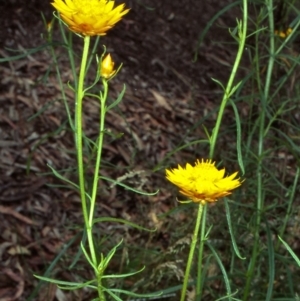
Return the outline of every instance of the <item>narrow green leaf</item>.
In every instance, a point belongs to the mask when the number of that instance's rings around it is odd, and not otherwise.
[[[69,184],[77,189],[79,189],[79,186],[73,182],[63,176],[56,171],[51,165],[47,164],[48,166],[56,177],[61,180],[67,183],[69,183]]]
[[[119,186],[120,186],[128,190],[135,192],[135,193],[147,196],[151,196],[156,195],[159,191],[160,190],[154,191],[156,192],[150,193],[144,192],[133,188],[122,183],[107,177],[102,176],[98,177],[100,178],[107,181]]]
[[[237,246],[235,238],[233,232],[231,220],[230,209],[226,198],[225,197],[224,202],[225,206],[226,214],[227,221],[230,235],[233,247],[236,254],[240,259],[245,260],[246,258],[247,257],[242,257]]]
[[[100,268],[103,272],[106,269],[110,261],[114,255],[118,247],[122,244],[123,240],[123,238],[117,245],[112,248],[104,259],[105,260],[101,260],[100,264],[98,266],[98,271]]]
[[[241,127],[241,123],[239,115],[238,110],[234,102],[230,99],[230,103],[232,106],[235,116],[236,123],[237,137],[237,146],[236,144],[237,150],[238,162],[243,176],[245,173],[245,169],[243,161],[242,150],[241,143],[242,139],[241,134],[242,132]]]
[[[213,78],[211,78],[211,80],[218,84],[222,89],[224,93],[225,92],[225,88],[223,84],[218,80]]]
[[[123,294],[134,297],[145,297],[143,298],[157,297],[162,295],[162,292],[161,292],[157,294],[152,293],[146,294],[139,294],[135,293],[125,290],[114,288],[108,290],[106,291],[121,293],[119,294]]]
[[[95,265],[94,267],[94,265],[84,246],[82,242],[82,240],[80,244],[81,248],[81,249],[83,253],[85,256],[85,257],[89,263],[93,268],[95,270],[97,269]]]
[[[300,268],[300,261],[298,257],[286,242],[279,236],[278,237],[279,239],[283,244],[286,248],[287,250],[294,259]]]
[[[21,59],[27,57],[27,56],[35,53],[41,51],[50,46],[60,46],[63,44],[59,43],[48,43],[38,47],[30,49],[24,51],[24,53],[18,55],[6,57],[7,58],[0,58],[0,63],[5,62],[7,62]],[[13,52],[20,52],[20,50],[15,51],[17,50],[7,48],[6,50]]]
[[[102,279],[107,278],[124,278],[132,276],[137,274],[145,270],[145,265],[143,268],[137,271],[131,273],[121,274],[116,274],[106,275],[102,276]]]
[[[230,282],[225,268],[219,256],[213,246],[207,241],[206,243],[212,252],[218,264],[223,275],[224,280],[227,292],[227,296],[228,300],[234,300],[231,298],[232,294],[230,284]]]
[[[124,94],[126,90],[126,86],[125,83],[121,92],[120,92],[117,99],[111,104],[106,108],[106,112],[110,110],[114,107],[118,105],[121,101],[123,98]]]
[[[154,232],[158,229],[149,229],[139,226],[139,225],[123,219],[118,218],[106,217],[101,217],[93,220],[93,225],[94,223],[103,222],[113,222],[122,223],[137,229],[149,232]]]
[[[94,288],[98,288],[95,286],[90,284],[97,281],[95,279],[86,282],[80,283],[82,282],[75,282],[63,281],[46,277],[35,275],[33,276],[35,277],[46,282],[52,283],[58,285],[61,289],[68,290],[74,290],[79,289],[85,287]]]

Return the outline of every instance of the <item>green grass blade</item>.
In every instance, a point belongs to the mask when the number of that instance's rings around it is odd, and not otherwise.
[[[233,232],[231,219],[230,210],[227,199],[225,197],[224,202],[225,206],[226,214],[227,221],[230,235],[233,247],[236,254],[239,258],[243,260],[247,258],[246,257],[242,257],[237,246],[235,238]]]

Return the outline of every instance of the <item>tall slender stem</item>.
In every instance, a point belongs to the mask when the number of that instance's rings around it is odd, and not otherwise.
[[[201,299],[202,291],[201,293],[202,284],[202,270],[203,252],[205,240],[206,219],[207,207],[208,206],[205,206],[203,212],[201,228],[200,235],[200,240],[198,256],[198,263],[197,276],[196,295],[196,301],[200,301]]]
[[[103,87],[103,94],[101,94],[100,107],[100,118],[99,131],[99,135],[97,143],[97,154],[95,167],[94,172],[91,201],[89,215],[89,219],[88,223],[89,225],[88,229],[92,232],[93,224],[94,211],[98,189],[99,173],[100,168],[102,151],[103,147],[104,133],[105,120],[106,108],[106,103],[108,92],[108,84],[106,79],[102,79]]]
[[[261,222],[261,215],[263,207],[264,199],[263,179],[262,166],[264,147],[265,128],[266,108],[268,104],[269,93],[273,69],[275,58],[275,49],[273,32],[274,32],[273,5],[273,0],[266,0],[266,6],[268,10],[269,23],[270,37],[270,43],[269,48],[270,54],[267,71],[263,94],[261,98],[261,105],[259,125],[258,154],[257,155],[258,159],[257,166],[257,197],[256,214],[256,218],[254,230],[254,242],[251,259],[248,269],[246,277],[246,283],[244,291],[243,299],[244,301],[248,300],[250,293],[251,285],[256,264],[257,257],[259,252],[259,230]]]
[[[204,204],[203,206],[200,202],[198,209],[198,211],[196,223],[193,234],[191,246],[187,263],[184,279],[181,295],[181,297],[180,301],[184,301],[185,299],[188,283],[188,281],[190,273],[193,257],[197,241],[201,220]]]
[[[81,201],[84,221],[87,233],[88,242],[92,261],[96,267],[97,260],[95,255],[94,246],[91,228],[89,224],[88,210],[87,206],[85,184],[85,174],[83,160],[83,150],[82,141],[83,137],[82,122],[82,104],[84,96],[84,81],[86,70],[86,66],[89,49],[90,41],[90,37],[85,35],[84,40],[84,44],[81,63],[80,71],[77,89],[76,97],[75,120],[75,140],[77,152],[77,160],[78,168],[79,184]]]
[[[209,157],[211,158],[213,157],[217,139],[225,109],[230,96],[231,96],[232,87],[239,65],[242,55],[244,50],[247,32],[247,21],[248,15],[247,4],[247,0],[243,0],[243,22],[238,24],[238,31],[239,45],[238,50],[234,64],[227,84],[219,110],[216,123],[210,140],[210,153]]]

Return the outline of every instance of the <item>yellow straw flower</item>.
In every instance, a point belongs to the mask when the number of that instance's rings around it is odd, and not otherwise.
[[[104,0],[55,0],[51,4],[57,9],[61,17],[71,30],[77,33],[81,34],[85,36],[105,35],[107,31],[113,27],[117,22],[121,20],[122,16],[128,13],[129,9],[124,9],[125,4],[118,5],[114,8],[114,1]]]
[[[242,182],[239,178],[236,178],[238,171],[229,176],[224,177],[226,168],[219,170],[215,167],[215,163],[210,160],[204,161],[202,158],[202,161],[197,160],[194,167],[187,163],[185,169],[179,165],[177,169],[166,170],[166,177],[169,181],[178,186],[182,194],[190,198],[193,202],[205,204],[208,202],[216,202],[218,198],[221,198],[230,194],[232,190],[240,186]]]
[[[103,78],[108,79],[116,72],[114,69],[114,62],[113,62],[110,54],[109,54],[102,60],[101,65],[100,74]]]

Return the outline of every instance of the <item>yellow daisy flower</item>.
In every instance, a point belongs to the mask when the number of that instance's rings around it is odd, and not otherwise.
[[[100,68],[100,73],[103,78],[108,79],[116,72],[114,69],[114,62],[113,62],[110,54],[107,54],[105,58],[102,60]]]
[[[190,198],[193,202],[205,204],[208,202],[216,202],[218,198],[221,198],[230,194],[232,190],[240,186],[243,182],[238,178],[236,178],[238,171],[229,176],[224,177],[226,168],[219,170],[215,167],[215,163],[210,160],[204,161],[202,158],[202,161],[197,160],[194,167],[187,163],[185,169],[179,165],[177,169],[166,170],[166,178],[180,188],[180,193]]]
[[[118,5],[114,8],[114,1],[104,0],[55,0],[51,4],[57,9],[61,17],[71,30],[77,33],[81,34],[85,36],[105,35],[107,31],[113,27],[122,17],[129,12],[129,9],[124,9],[125,4]]]

